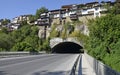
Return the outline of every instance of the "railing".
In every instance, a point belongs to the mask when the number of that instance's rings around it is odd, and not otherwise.
[[[97,60],[86,53],[84,53],[84,54],[88,61],[90,65],[93,69],[95,71],[96,75],[120,75],[120,73],[119,73],[112,69],[108,66]]]
[[[76,75],[76,72],[77,66],[81,66],[79,65],[78,64],[80,57],[80,55],[79,55],[76,60],[72,68],[72,70],[71,70],[69,75]]]
[[[0,52],[0,58],[13,57],[22,56],[31,55],[44,54],[46,52],[37,52],[39,53],[31,52]]]

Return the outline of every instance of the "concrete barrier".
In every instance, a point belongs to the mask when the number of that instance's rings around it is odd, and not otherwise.
[[[20,56],[32,55],[45,54],[44,50],[43,52],[34,53],[28,52],[0,52],[0,58],[15,57]]]
[[[79,64],[79,60],[81,55],[79,55],[76,60],[71,70],[69,75],[76,75],[77,69],[77,67],[81,66]]]
[[[96,74],[97,75],[120,75],[120,73],[119,73],[112,69],[108,66],[97,60],[86,53],[84,53],[85,57],[89,63],[91,67],[92,67]]]

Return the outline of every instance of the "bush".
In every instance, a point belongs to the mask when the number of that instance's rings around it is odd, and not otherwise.
[[[114,69],[118,71],[120,71],[120,68],[117,67],[117,65],[120,65],[120,59],[119,61],[120,55],[119,57],[120,51],[120,38],[119,40],[120,36],[120,15],[115,15],[109,14],[107,15],[102,17],[92,21],[92,23],[90,20],[89,26],[90,34],[89,38],[86,43],[86,46],[85,46],[87,49],[89,53],[90,54],[96,58],[102,61],[113,68]]]

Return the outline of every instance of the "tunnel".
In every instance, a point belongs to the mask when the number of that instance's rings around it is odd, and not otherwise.
[[[63,42],[61,43],[60,43],[56,45],[52,48],[52,53],[83,53],[83,47],[76,43],[72,42]]]

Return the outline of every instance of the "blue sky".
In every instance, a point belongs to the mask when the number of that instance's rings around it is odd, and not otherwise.
[[[49,9],[50,10],[54,9],[58,9],[63,5],[74,4],[78,4],[92,2],[97,0],[0,0],[0,19],[2,19],[6,18],[11,19],[20,15],[31,14],[33,14],[34,15],[37,9],[43,6]],[[103,0],[99,0],[97,1],[101,1]],[[103,1],[107,1],[109,0],[105,0]]]

